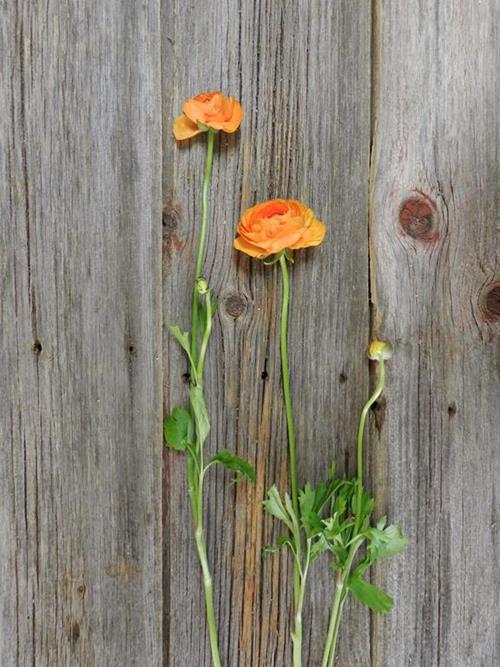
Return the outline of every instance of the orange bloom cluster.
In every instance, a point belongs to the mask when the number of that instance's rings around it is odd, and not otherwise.
[[[183,113],[175,120],[173,128],[174,135],[177,140],[182,140],[190,138],[209,129],[231,133],[235,132],[239,127],[243,118],[243,110],[239,102],[233,98],[224,96],[221,92],[213,92],[209,93],[202,93],[191,99],[186,100],[183,107]]]
[[[326,233],[326,226],[317,219],[313,211],[297,201],[291,200],[274,199],[259,204],[249,209],[243,214],[237,229],[238,236],[233,243],[235,248],[253,257],[261,258],[278,253],[286,249],[293,250],[320,245]]]

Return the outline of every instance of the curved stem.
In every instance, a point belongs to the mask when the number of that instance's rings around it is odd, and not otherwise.
[[[362,543],[354,540],[351,545],[346,563],[338,578],[336,595],[333,602],[328,631],[321,667],[333,667],[342,612],[345,598],[347,594],[347,583],[356,552]],[[360,417],[357,438],[357,485],[354,536],[358,533],[361,526],[362,519],[361,515],[362,509],[363,477],[363,443],[366,419],[370,408],[381,395],[385,384],[385,372],[384,359],[379,359],[379,377],[374,391],[363,407]]]
[[[357,441],[357,477],[358,483],[356,509],[357,520],[359,521],[360,517],[362,502],[363,476],[363,442],[366,418],[369,410],[382,393],[385,382],[385,372],[384,359],[379,360],[379,375],[377,384],[373,393],[365,404],[361,413],[359,423]]]
[[[201,278],[204,255],[206,244],[208,221],[208,201],[212,170],[215,132],[210,129],[207,133],[207,151],[203,184],[202,199],[202,216],[197,258],[195,272],[195,280],[193,293],[192,314],[191,351],[191,355],[196,365],[198,354],[198,327],[199,293],[196,279]]]

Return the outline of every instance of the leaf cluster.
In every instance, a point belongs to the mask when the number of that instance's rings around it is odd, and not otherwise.
[[[277,487],[272,487],[264,504],[265,510],[284,524],[291,534],[279,537],[274,547],[269,547],[265,551],[275,551],[283,547],[289,547],[296,556],[299,548],[294,527],[299,524],[310,562],[327,552],[331,558],[331,567],[360,602],[376,612],[385,613],[393,607],[393,600],[388,594],[365,580],[363,576],[372,564],[379,560],[401,552],[408,542],[396,525],[387,525],[385,516],[372,526],[372,517],[375,500],[363,491],[358,512],[358,479],[336,478],[334,466],[331,466],[327,482],[320,482],[315,488],[308,482],[299,493],[299,517],[296,516],[287,493],[282,500]],[[365,554],[353,568],[354,557],[362,546]]]
[[[169,329],[187,355],[191,369],[191,383],[189,389],[190,411],[176,406],[164,420],[163,427],[165,443],[171,448],[188,455],[189,460],[188,475],[190,483],[190,487],[197,486],[196,478],[202,477],[210,466],[217,463],[230,470],[237,471],[236,481],[245,478],[255,482],[255,471],[251,465],[226,449],[222,449],[203,466],[202,448],[210,430],[210,423],[201,379],[202,369],[196,364],[190,344],[190,335],[176,326],[170,325]],[[211,329],[211,321],[217,306],[217,301],[211,301],[208,286],[204,291],[205,298],[204,303],[200,302],[198,313],[203,344],[207,342]]]

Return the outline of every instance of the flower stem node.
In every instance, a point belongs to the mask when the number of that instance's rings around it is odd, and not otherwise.
[[[388,342],[382,341],[375,339],[370,344],[368,350],[368,355],[369,359],[376,361],[387,360],[391,359],[393,355],[393,349],[392,345]]]
[[[196,280],[196,286],[197,290],[200,295],[205,295],[208,291],[209,288],[208,283],[203,277],[198,277]]]

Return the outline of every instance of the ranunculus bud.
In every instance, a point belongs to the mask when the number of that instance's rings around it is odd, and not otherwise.
[[[375,339],[370,343],[368,350],[368,355],[369,359],[378,361],[383,360],[389,360],[393,355],[393,350],[392,345],[388,342],[382,341]]]

